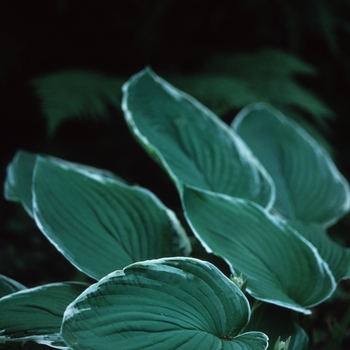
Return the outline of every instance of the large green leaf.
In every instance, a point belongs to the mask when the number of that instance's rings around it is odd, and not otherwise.
[[[290,337],[291,337],[288,350],[306,350],[308,347],[309,340],[306,333],[295,321],[294,313],[290,310],[273,305],[272,304],[262,303],[252,313],[251,319],[244,329],[245,332],[253,330],[258,330],[263,332],[269,336],[269,350],[274,350],[274,346],[279,337],[284,342]]]
[[[350,192],[348,184],[339,172],[327,152],[308,134],[298,125],[273,108],[263,104],[257,104],[248,107],[241,111],[234,121],[233,126],[237,132],[245,141],[264,166],[273,179],[276,186],[277,197],[274,207],[280,214],[293,221],[299,220],[306,223],[316,222],[325,226],[329,226],[350,209]]]
[[[328,264],[337,282],[343,279],[350,278],[350,249],[342,246],[332,240],[327,234],[325,228],[320,225],[315,223],[309,224],[305,224],[299,221],[293,223],[293,227],[316,247],[320,255]]]
[[[26,287],[18,282],[10,278],[3,275],[0,275],[0,298],[9,294],[11,294],[21,290],[25,289]]]
[[[36,160],[36,155],[28,152],[22,151],[18,151],[15,155],[13,159],[7,168],[7,176],[5,181],[4,190],[4,195],[7,200],[16,201],[20,201],[27,213],[33,218],[32,199],[32,194],[31,189],[33,168]]]
[[[67,344],[74,350],[111,349],[135,350],[144,349],[161,350],[168,349],[185,350],[218,349],[261,350],[267,348],[267,337],[260,332],[239,333],[248,321],[250,314],[249,303],[241,291],[212,264],[194,258],[168,258],[135,263],[110,274],[88,289],[68,307],[65,313],[62,329],[62,335]]]
[[[39,157],[34,171],[33,188],[33,207],[36,223],[46,236],[68,260],[91,277],[98,279],[113,271],[137,261],[155,258],[178,255],[188,255],[190,248],[188,239],[174,213],[167,208],[150,192],[137,186],[130,186],[114,178],[103,175],[101,171],[56,159],[51,159]]]
[[[32,183],[33,173],[36,161],[39,155],[25,151],[19,149],[16,153],[13,159],[7,168],[7,174],[4,187],[4,195],[7,200],[17,202],[21,202],[24,208],[31,217],[33,217],[32,198]],[[106,170],[98,169],[92,167],[79,164],[79,168],[84,168],[87,172],[98,173],[106,177],[109,177],[123,182],[124,181],[114,174]],[[50,156],[41,155],[39,156],[47,159],[58,160],[60,159]]]
[[[0,323],[0,342],[22,342],[31,340],[40,343],[60,348],[67,346],[62,340],[60,333],[60,329],[64,312],[67,306],[87,288],[87,284],[75,282],[65,282],[45,285],[34,288],[22,290],[4,297],[0,299],[0,308],[1,312]]]
[[[145,69],[130,79],[123,87],[124,94],[122,106],[125,113],[126,120],[135,136],[145,149],[163,166],[179,188],[183,183],[207,190],[249,199],[257,202],[263,206],[270,206],[274,199],[274,187],[268,175],[238,136],[216,116],[197,101],[186,94],[176,89],[158,76],[149,69]]]
[[[329,297],[335,288],[335,281],[327,265],[321,258],[314,247],[291,227],[283,223],[253,202],[185,187],[182,198],[186,217],[194,232],[208,252],[212,252],[222,257],[226,260],[237,275],[241,273],[248,278],[248,290],[255,298],[292,309],[300,312],[311,313],[307,308],[317,304]]]

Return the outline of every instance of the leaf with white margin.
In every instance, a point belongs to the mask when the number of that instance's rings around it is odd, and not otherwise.
[[[339,172],[328,153],[302,128],[296,122],[289,120],[279,111],[265,104],[254,104],[243,109],[237,116],[232,124],[237,133],[241,136],[272,177],[276,187],[276,200],[274,207],[278,213],[293,221],[299,220],[305,223],[315,222],[327,227],[336,221],[350,209],[350,191],[348,183]]]
[[[13,159],[7,168],[7,175],[5,180],[4,191],[4,195],[6,199],[11,201],[20,202],[28,214],[33,218],[31,184],[32,186],[32,174],[36,159],[36,155],[31,153],[20,150],[21,151],[17,151]]]
[[[0,299],[0,308],[1,312],[0,323],[0,343],[5,342],[17,342],[34,341],[38,343],[49,345],[56,348],[67,348],[67,346],[61,338],[60,331],[63,315],[67,306],[87,288],[88,284],[76,282],[63,282],[45,285],[16,292],[8,295]]]
[[[137,261],[176,255],[188,255],[190,251],[190,243],[180,223],[174,213],[162,204],[156,196],[147,190],[137,186],[130,186],[97,170],[61,160],[38,157],[34,171],[33,182],[33,203],[34,217],[38,226],[45,235],[55,246],[74,266],[95,279],[99,279],[111,272]]]
[[[331,239],[328,235],[324,227],[320,225],[315,223],[309,224],[305,224],[299,221],[290,224],[302,235],[316,247],[321,257],[326,261],[334,276],[337,282],[341,280],[350,278],[350,249],[340,245]]]
[[[220,272],[213,264],[196,259],[179,257],[145,261],[132,264],[121,270],[111,273],[89,288],[72,303],[65,312],[61,333],[67,344],[74,350],[111,349],[136,350],[143,349],[162,350],[166,349],[189,350],[225,349],[230,350],[261,350],[267,348],[267,338],[263,333],[257,332],[239,333],[249,320],[250,308],[247,299],[237,286]]]
[[[186,218],[194,233],[208,252],[212,252],[224,258],[236,275],[243,274],[248,280],[247,291],[257,299],[285,307],[306,314],[310,313],[309,308],[322,302],[332,294],[336,286],[333,275],[314,247],[291,227],[282,222],[255,203],[240,199],[203,191],[185,186],[183,190],[182,200]]]
[[[193,98],[177,89],[158,76],[150,69],[145,69],[131,78],[123,87],[124,95],[122,105],[126,120],[133,134],[149,154],[162,165],[180,190],[182,183],[211,191],[252,200],[266,207],[270,207],[274,201],[274,186],[269,176],[241,139],[213,113]]]
[[[290,337],[291,337],[288,350],[307,350],[309,342],[309,339],[305,330],[301,328],[295,320],[293,311],[271,304],[263,303],[253,310],[249,323],[245,326],[243,331],[246,332],[252,330],[258,330],[263,332],[269,336],[269,349],[274,350],[274,346],[279,337],[281,341],[285,341]]]
[[[10,163],[7,167],[7,174],[4,187],[4,195],[7,200],[16,202],[20,202],[28,214],[33,218],[32,197],[32,183],[33,173],[36,161],[39,156],[47,159],[58,160],[60,159],[53,157],[29,152],[22,150],[18,150]],[[121,178],[106,170],[98,169],[88,166],[79,164],[79,168],[83,168],[88,172],[92,172],[93,174],[100,173],[104,176],[113,178],[123,182]]]
[[[26,289],[26,287],[20,283],[6,276],[0,274],[0,298],[6,295],[14,293],[21,290]]]

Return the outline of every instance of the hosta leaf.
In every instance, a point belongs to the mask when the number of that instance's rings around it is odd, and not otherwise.
[[[342,246],[333,241],[327,234],[326,230],[320,225],[315,223],[309,224],[305,224],[299,221],[293,223],[293,227],[316,247],[320,255],[328,264],[337,282],[343,279],[350,278],[350,249]]]
[[[5,182],[4,191],[5,198],[10,201],[21,202],[24,208],[31,217],[33,217],[32,198],[32,183],[33,173],[36,161],[39,155],[25,151],[19,149],[16,153],[13,159],[7,168],[7,174]],[[84,168],[88,172],[98,173],[106,177],[108,177],[124,182],[119,177],[106,170],[93,168],[93,167],[83,165],[79,165],[80,168]],[[58,160],[57,158],[48,156],[40,155],[42,158],[54,160]]]
[[[37,225],[46,236],[69,261],[91,277],[98,279],[110,272],[134,262],[154,258],[178,255],[188,255],[190,248],[188,239],[174,213],[167,208],[150,192],[137,186],[130,186],[114,178],[103,175],[101,171],[56,159],[50,159],[39,157],[34,171],[33,190],[33,203],[34,215]]]
[[[11,294],[0,299],[0,308],[1,312],[0,323],[0,342],[19,342],[32,340],[39,343],[46,344],[55,347],[67,347],[60,335],[60,329],[64,312],[67,306],[87,288],[87,284],[75,282],[66,282],[45,285],[38,287],[24,290]]]
[[[330,296],[335,287],[334,279],[325,263],[311,244],[288,225],[284,224],[255,203],[248,201],[185,187],[183,194],[183,203],[186,217],[194,232],[208,252],[212,252],[224,258],[229,264],[236,275],[243,274],[244,278],[248,278],[248,285],[247,290],[255,298],[292,309],[300,312],[309,313],[308,308],[321,302]]]
[[[238,115],[233,124],[234,129],[245,141],[264,166],[273,179],[276,186],[277,196],[274,208],[285,217],[293,221],[299,220],[306,223],[316,222],[325,226],[329,226],[350,209],[350,194],[349,185],[337,169],[327,152],[308,134],[296,123],[289,120],[278,111],[264,104],[258,104],[246,108]]]
[[[61,332],[65,341],[73,350],[108,349],[112,348],[129,350],[147,349],[158,350],[169,349],[194,350],[221,349],[258,350],[267,348],[267,338],[262,332],[239,333],[249,319],[250,311],[248,302],[242,292],[212,264],[194,258],[168,258],[135,263],[121,270],[113,272],[88,289],[68,307],[65,313]]]
[[[124,94],[122,107],[125,113],[125,117],[132,131],[141,144],[156,160],[160,162],[175,182],[179,189],[183,183],[219,193],[250,199],[268,207],[272,204],[274,197],[274,189],[269,177],[239,137],[216,116],[206,108],[188,95],[176,89],[154,73],[150,69],[146,69],[130,79],[123,87]]]
[[[93,118],[100,117],[104,118],[109,115],[108,108],[108,104],[112,104],[119,109],[121,98],[121,87],[125,80],[117,78],[113,78],[94,72],[72,70],[54,73],[46,76],[34,79],[32,82],[42,103],[44,113],[48,121],[48,129],[49,133],[53,133],[57,126],[62,122],[70,118],[78,118],[82,116]]]
[[[7,168],[7,176],[5,182],[4,191],[4,195],[7,200],[16,201],[20,201],[27,213],[33,218],[32,199],[31,187],[32,183],[32,175],[34,166],[36,159],[36,155],[23,151],[18,151],[11,162]]]
[[[9,294],[11,294],[21,290],[25,289],[26,287],[18,282],[10,278],[3,275],[0,275],[0,298]]]
[[[294,320],[292,311],[272,305],[273,304],[261,303],[252,313],[251,319],[244,329],[245,332],[252,330],[258,330],[263,332],[269,336],[269,350],[274,350],[274,346],[279,337],[281,341],[285,341],[290,337],[291,337],[288,350],[306,350],[308,347],[309,340],[306,333]]]

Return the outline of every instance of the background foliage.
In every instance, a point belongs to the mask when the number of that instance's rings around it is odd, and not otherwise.
[[[50,2],[39,0],[28,2],[17,0],[0,4],[0,82],[2,114],[1,137],[3,144],[0,156],[2,183],[5,177],[5,169],[17,149],[47,153],[69,160],[111,170],[131,182],[149,188],[167,205],[181,212],[176,192],[169,180],[136,144],[127,130],[120,111],[121,84],[131,76],[148,65],[176,86],[192,94],[227,121],[231,121],[238,110],[250,102],[267,101],[299,121],[322,140],[332,152],[338,166],[348,180],[350,179],[349,131],[350,51],[350,2],[346,0],[310,0],[302,1],[260,0],[208,2],[204,5],[198,0],[182,2],[172,0],[118,1],[107,1],[58,0]],[[51,282],[83,278],[44,238],[21,207],[1,200],[0,272],[28,286]],[[350,284],[344,280],[334,298],[315,310],[308,325],[303,325],[313,340],[315,348],[325,349],[329,340],[324,337],[330,333],[343,349],[349,347]],[[348,215],[332,229],[332,234],[338,242],[350,247],[350,219]]]

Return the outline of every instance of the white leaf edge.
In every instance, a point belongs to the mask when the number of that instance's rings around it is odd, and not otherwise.
[[[269,183],[271,190],[270,199],[266,205],[267,209],[271,209],[276,199],[276,190],[275,185],[271,177],[240,136],[234,132],[234,130],[221,121],[215,114],[193,97],[184,92],[177,89],[166,81],[153,72],[153,70],[148,67],[133,76],[122,86],[123,95],[122,102],[122,108],[127,123],[136,137],[138,139],[155,155],[157,160],[163,165],[170,177],[174,182],[179,192],[180,192],[183,185],[182,181],[176,176],[159,150],[149,141],[147,137],[142,134],[136,124],[133,118],[133,114],[128,105],[129,89],[130,85],[134,83],[147,74],[158,84],[171,95],[174,99],[178,101],[182,99],[186,100],[192,104],[212,121],[220,128],[229,135],[241,155],[252,165],[256,167],[264,179]]]

